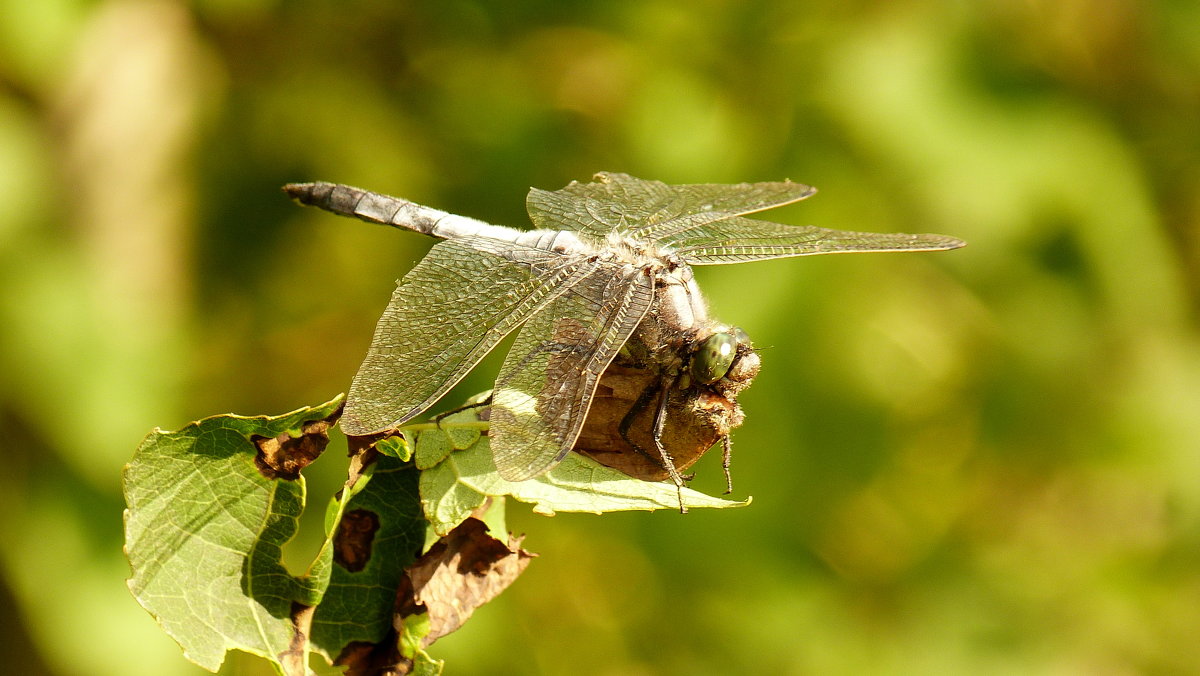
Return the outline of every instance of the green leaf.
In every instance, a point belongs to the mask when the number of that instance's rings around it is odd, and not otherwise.
[[[498,540],[505,541],[509,535],[506,523],[506,503],[505,499],[497,496],[482,514],[475,514],[476,518],[480,519],[486,526],[486,532],[492,537]]]
[[[421,472],[420,491],[426,517],[437,534],[444,535],[464,520],[490,496],[511,496],[519,501],[532,503],[535,512],[551,516],[557,511],[597,513],[634,510],[680,509],[680,494],[672,483],[641,481],[604,466],[582,455],[571,453],[558,465],[545,474],[523,482],[509,482],[500,477],[493,462],[488,437],[481,437],[469,448],[454,452],[439,464]],[[681,500],[687,508],[724,508],[744,506],[750,502],[723,500],[684,487]],[[415,453],[421,456],[421,444],[443,430],[423,430],[418,438]],[[442,421],[441,426],[449,430],[455,422]],[[433,443],[442,449],[448,442],[444,439]]]
[[[435,660],[427,653],[423,650],[419,650],[414,658],[411,676],[442,676],[444,665],[444,660]]]
[[[450,440],[452,446],[454,450],[463,450],[469,448],[477,442],[481,436],[481,430],[477,427],[450,425],[445,431]]]
[[[437,428],[418,431],[416,435],[415,452],[415,462],[418,469],[427,469],[436,465],[444,460],[454,449],[453,441],[446,431]]]
[[[315,612],[311,635],[314,648],[333,661],[352,642],[380,643],[391,629],[396,594],[405,568],[414,561],[422,548],[426,524],[422,514],[418,491],[418,471],[409,464],[381,454],[376,464],[369,483],[347,501],[333,541],[334,561],[332,577],[322,602]]]
[[[479,440],[486,425],[477,419],[478,409],[472,402],[487,397],[486,393],[471,398],[466,406],[470,407],[445,416],[434,422],[411,426],[406,430],[411,434],[414,430],[416,439],[414,455],[416,466],[423,470],[434,466],[443,461],[453,451],[470,448]]]
[[[404,461],[410,460],[412,454],[411,447],[402,437],[397,435],[383,438],[377,441],[374,446],[376,450],[385,455]]]
[[[281,563],[281,547],[294,535],[305,500],[305,483],[299,472],[321,452],[328,440],[325,431],[339,412],[341,397],[325,404],[276,417],[216,416],[192,423],[175,432],[153,431],[144,439],[124,473],[126,549],[133,573],[127,584],[137,600],[182,647],[188,659],[215,672],[228,650],[238,649],[270,659],[279,671],[302,669],[308,651],[296,624],[303,608],[318,603],[328,583],[330,552],[324,551],[303,576],[292,576]]]
[[[407,616],[402,620],[399,641],[400,653],[405,657],[412,659],[423,650],[422,641],[429,635],[431,627],[429,613],[422,612]]]

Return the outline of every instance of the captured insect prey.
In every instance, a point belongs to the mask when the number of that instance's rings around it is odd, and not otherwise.
[[[535,229],[523,230],[495,225],[349,186],[321,182],[286,185],[287,194],[304,204],[442,239],[399,283],[377,326],[367,355],[351,385],[341,426],[348,435],[369,435],[397,427],[428,410],[510,332],[517,335],[496,377],[489,411],[491,448],[499,476],[511,481],[525,480],[546,472],[574,450],[636,478],[684,485],[683,472],[719,441],[728,478],[730,434],[745,418],[736,398],[756,377],[761,364],[746,331],[711,319],[690,267],[832,253],[947,250],[964,246],[961,240],[943,235],[853,232],[773,223],[744,216],[802,200],[815,193],[815,188],[791,182],[671,185],[615,173],[599,173],[591,183],[573,182],[558,191],[530,190],[526,206]]]

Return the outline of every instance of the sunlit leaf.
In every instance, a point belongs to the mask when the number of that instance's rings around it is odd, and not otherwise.
[[[415,463],[420,470],[435,466],[447,457],[454,449],[453,441],[449,434],[437,429],[424,430],[417,433],[416,438]]]
[[[679,509],[681,503],[688,508],[723,508],[745,506],[749,501],[734,501],[717,498],[684,487],[681,494],[672,483],[641,481],[601,465],[586,457],[572,453],[550,471],[527,481],[509,482],[500,477],[493,462],[488,438],[484,436],[469,448],[451,453],[439,464],[421,472],[420,491],[426,517],[437,534],[447,533],[483,504],[488,496],[510,496],[522,502],[532,503],[535,512],[551,516],[556,512],[585,512],[598,514],[611,511]],[[442,430],[423,430],[418,438],[416,453],[420,457],[422,443],[453,428],[455,422],[471,422],[471,412],[465,412],[441,422]],[[448,441],[435,440],[437,448],[444,448]]]
[[[333,573],[322,603],[317,609],[312,623],[312,640],[314,648],[333,660],[352,642],[378,643],[391,630],[394,601],[405,567],[414,561],[423,543],[425,528],[417,492],[417,470],[388,456],[379,456],[369,484],[348,502],[334,541]]]
[[[126,550],[133,572],[128,584],[136,599],[183,648],[187,658],[215,672],[228,650],[238,649],[265,657],[280,667],[287,661],[302,663],[308,649],[296,628],[297,612],[320,601],[329,579],[328,547],[305,575],[294,576],[281,564],[281,547],[294,535],[305,500],[305,485],[300,470],[319,455],[328,440],[325,432],[342,403],[339,398],[315,408],[306,408],[278,417],[216,416],[192,423],[175,432],[155,430],[145,439],[124,471],[126,501]]]
[[[400,436],[391,436],[377,441],[374,446],[376,450],[383,454],[405,461],[410,459],[412,452],[411,446]]]

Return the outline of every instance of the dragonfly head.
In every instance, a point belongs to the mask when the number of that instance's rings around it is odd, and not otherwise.
[[[751,345],[750,337],[739,327],[733,327],[714,333],[702,341],[692,356],[690,368],[693,379],[703,384],[710,385],[728,377],[741,381],[752,379],[758,370],[759,360]]]

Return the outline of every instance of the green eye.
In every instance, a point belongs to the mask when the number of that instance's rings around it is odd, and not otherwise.
[[[703,341],[693,357],[691,367],[693,377],[698,381],[705,384],[711,384],[723,378],[729,370],[736,356],[737,340],[731,333],[715,333]]]

